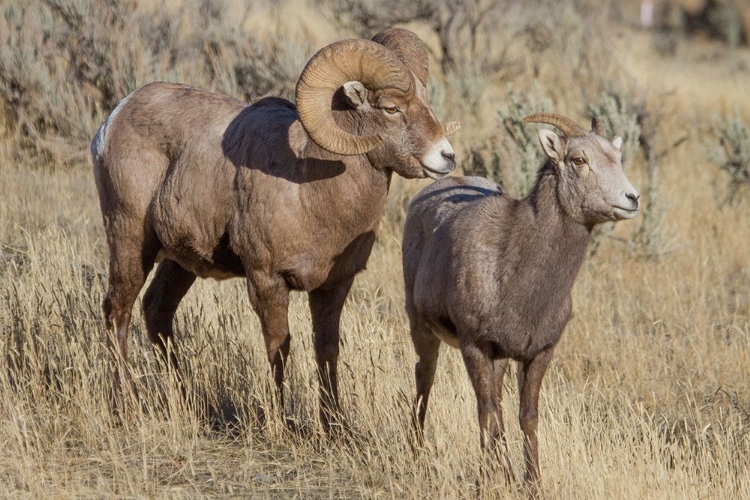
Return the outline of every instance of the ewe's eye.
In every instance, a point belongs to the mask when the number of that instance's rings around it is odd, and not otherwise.
[[[577,166],[580,166],[587,162],[585,160],[585,159],[581,157],[576,157],[572,159],[573,163]]]
[[[386,113],[391,114],[395,114],[400,110],[396,107],[386,107],[382,109],[384,109]]]

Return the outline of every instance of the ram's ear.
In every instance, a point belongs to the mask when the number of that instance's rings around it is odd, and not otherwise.
[[[369,109],[370,107],[367,97],[368,91],[362,83],[358,81],[350,81],[343,84],[343,90],[348,103],[353,109],[360,110]]]
[[[564,149],[565,145],[563,139],[554,132],[547,129],[541,129],[538,135],[540,143],[546,155],[557,164],[561,165],[564,158]]]
[[[613,146],[619,150],[621,150],[623,142],[623,141],[622,137],[618,136],[616,136],[612,141]]]
[[[457,121],[451,121],[444,126],[444,135],[449,136],[458,131],[461,127],[461,123]]]

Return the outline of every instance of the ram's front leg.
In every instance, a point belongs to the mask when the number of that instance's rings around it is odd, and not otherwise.
[[[320,399],[320,421],[326,432],[333,432],[337,424],[341,425],[341,414],[339,403],[337,372],[337,363],[339,352],[340,326],[340,318],[345,301],[353,282],[353,277],[334,285],[314,290],[309,293],[309,303],[312,319],[316,360],[318,368]]]
[[[248,291],[251,303],[259,318],[268,358],[278,394],[281,415],[283,416],[284,408],[284,393],[283,389],[284,369],[290,350],[290,336],[288,322],[289,289],[282,277],[262,274],[255,274],[248,278]]]

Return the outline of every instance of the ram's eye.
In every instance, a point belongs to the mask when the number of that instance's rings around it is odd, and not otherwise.
[[[396,107],[387,107],[383,108],[388,114],[395,114],[400,110]]]
[[[576,166],[580,166],[587,162],[585,160],[585,159],[581,157],[574,157],[572,161]]]

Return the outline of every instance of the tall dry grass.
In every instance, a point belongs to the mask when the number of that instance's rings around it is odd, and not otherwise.
[[[404,205],[424,182],[395,179],[380,234],[367,269],[357,279],[344,312],[340,373],[343,410],[353,432],[350,440],[328,441],[317,425],[317,388],[308,311],[304,295],[294,295],[289,313],[292,338],[286,416],[295,420],[300,432],[290,433],[276,410],[258,321],[250,310],[242,280],[197,282],[178,309],[177,326],[189,398],[187,408],[144,337],[142,317],[136,312],[131,333],[131,361],[143,401],[124,419],[114,418],[107,404],[111,378],[100,306],[106,284],[106,246],[89,164],[61,155],[28,152],[12,114],[8,113],[0,146],[0,332],[0,496],[18,498],[186,497],[473,498],[481,460],[474,397],[458,351],[443,349],[427,420],[427,450],[415,457],[409,447],[409,420],[414,358],[404,314],[399,242]],[[597,65],[574,75],[549,52],[537,57],[514,45],[520,70],[500,82],[492,72],[467,77],[481,79],[483,107],[472,109],[460,92],[455,75],[435,73],[432,84],[443,117],[464,120],[465,129],[451,139],[467,165],[471,150],[498,151],[500,174],[520,155],[504,141],[497,113],[512,91],[582,120],[589,101],[616,82],[628,84],[647,103],[668,94],[666,112],[658,125],[662,149],[656,194],[664,212],[656,237],[659,253],[643,253],[636,238],[643,219],[617,224],[584,265],[574,291],[574,315],[563,336],[543,386],[539,434],[545,498],[750,498],[750,257],[749,195],[741,191],[736,205],[723,204],[728,178],[706,153],[712,115],[731,111],[740,117],[750,117],[750,102],[745,93],[748,54],[739,49],[727,55],[721,45],[680,40],[676,58],[665,59],[653,50],[652,36],[596,16],[597,29],[617,34],[598,60],[607,73],[588,87],[584,77],[597,76]],[[327,22],[316,7],[298,0],[284,4],[280,12],[257,11],[244,28],[301,26],[306,17],[316,19],[307,33],[293,32],[294,47],[316,46],[347,35],[346,27]],[[513,464],[520,472],[522,459],[514,377],[509,377],[504,405]],[[178,26],[197,15],[189,2],[155,2],[138,8],[168,9]],[[489,481],[478,495],[489,498],[517,498],[517,486]],[[627,175],[643,190],[649,179],[644,158],[637,152]],[[204,400],[217,409],[208,420],[197,417]],[[522,32],[523,9],[515,4],[512,18]],[[436,41],[427,27],[415,25],[434,49]],[[202,71],[181,73],[181,80],[209,77]],[[497,31],[497,44],[507,43],[506,33]],[[689,139],[672,149],[673,141],[683,136]]]

